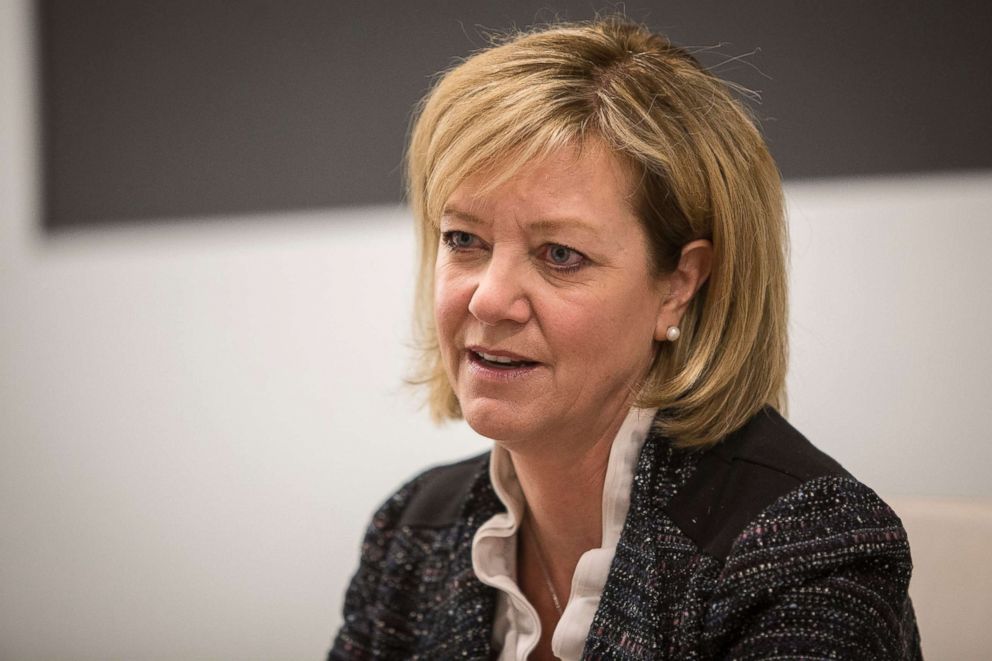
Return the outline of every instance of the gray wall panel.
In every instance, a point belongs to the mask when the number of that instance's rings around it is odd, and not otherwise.
[[[48,228],[112,221],[127,221],[394,202],[401,199],[402,150],[410,111],[438,70],[486,43],[485,34],[554,18],[584,19],[593,15],[589,2],[368,2],[229,0],[42,0],[38,12],[44,116],[44,216]],[[760,92],[762,100],[754,108],[786,178],[799,178],[992,167],[992,134],[985,125],[992,112],[990,5],[977,2],[789,2],[765,0],[743,3],[705,1],[626,2],[626,14],[668,34],[676,41],[699,50],[700,59],[722,76]]]

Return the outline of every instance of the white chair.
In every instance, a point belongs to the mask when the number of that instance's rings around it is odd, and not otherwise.
[[[935,498],[894,498],[887,500],[901,518],[909,536],[914,564],[910,592],[918,619],[924,656],[927,660],[984,661],[992,660],[992,500],[941,499]]]

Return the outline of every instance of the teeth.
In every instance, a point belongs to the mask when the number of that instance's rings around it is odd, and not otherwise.
[[[475,352],[480,356],[487,361],[492,362],[503,364],[511,364],[515,362],[511,359],[506,357],[498,356],[493,355],[482,352]]]

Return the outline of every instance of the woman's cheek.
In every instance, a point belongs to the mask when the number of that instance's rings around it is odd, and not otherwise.
[[[446,348],[454,339],[454,335],[468,313],[468,306],[471,296],[471,287],[464,277],[459,277],[449,268],[439,265],[435,272],[434,303],[434,313],[436,326],[442,348]]]

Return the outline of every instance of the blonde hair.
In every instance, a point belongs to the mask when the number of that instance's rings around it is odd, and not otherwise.
[[[587,23],[565,24],[518,35],[473,55],[443,75],[422,102],[415,117],[407,158],[408,194],[418,229],[420,260],[415,312],[421,359],[415,382],[427,385],[430,410],[436,421],[461,417],[460,406],[443,367],[433,317],[434,264],[437,254],[441,209],[454,190],[470,174],[494,169],[493,186],[527,162],[560,147],[600,139],[634,172],[636,209],[646,231],[657,273],[668,273],[677,266],[681,248],[691,240],[710,239],[714,249],[712,274],[685,311],[678,342],[660,342],[637,402],[641,407],[661,407],[660,430],[682,446],[705,446],[739,428],[765,404],[783,407],[787,351],[786,233],[780,175],[753,120],[723,82],[702,68],[688,52],[642,26],[614,16]]]

